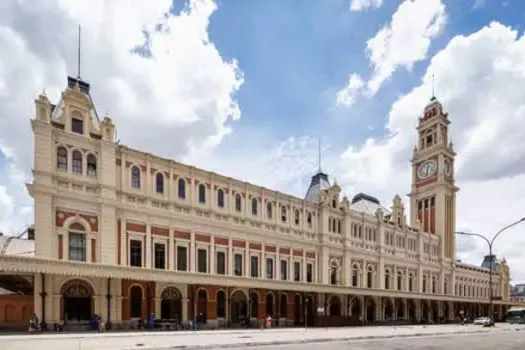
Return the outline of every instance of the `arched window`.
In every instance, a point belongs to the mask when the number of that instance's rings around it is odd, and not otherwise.
[[[354,287],[358,287],[358,285],[359,269],[357,265],[353,265],[352,272],[352,286]]]
[[[252,214],[253,216],[257,216],[258,210],[258,202],[256,197],[252,198],[251,204],[252,210]]]
[[[385,273],[385,279],[384,283],[385,285],[385,289],[390,289],[390,284],[391,274],[389,270],[386,270]]]
[[[57,150],[57,169],[65,171],[69,170],[68,169],[68,153],[66,148],[64,147],[59,147]]]
[[[409,291],[413,291],[413,283],[414,279],[412,274],[409,274],[408,277],[408,289]]]
[[[312,214],[309,212],[308,211],[307,218],[307,223],[309,228],[312,228]]]
[[[333,262],[331,265],[330,270],[330,282],[332,285],[336,285],[338,282],[338,269],[337,265]]]
[[[159,173],[156,174],[156,192],[160,194],[163,194],[164,192],[164,178],[163,174],[159,172]]]
[[[74,150],[72,156],[72,171],[77,174],[81,174],[83,173],[82,158],[83,158],[81,152],[77,150]]]
[[[199,184],[198,187],[198,197],[199,203],[204,204],[206,201],[206,188],[204,184]]]
[[[130,288],[130,314],[131,318],[142,318],[142,301],[143,297],[142,292],[142,288],[138,286],[134,286]]]
[[[218,189],[217,194],[217,203],[218,207],[223,208],[224,206],[224,190],[222,189]]]
[[[447,287],[447,281],[445,278],[443,286],[443,294],[447,294],[448,293],[447,289],[448,285]]]
[[[186,184],[184,179],[180,178],[178,181],[178,196],[180,199],[184,199],[186,198],[185,191],[185,184]]]
[[[281,220],[284,224],[286,221],[286,217],[287,215],[286,208],[283,204],[283,206],[281,206]]]
[[[69,254],[69,261],[77,261],[86,262],[86,234],[85,229],[82,225],[78,223],[73,223],[69,228],[69,242],[68,246]]]
[[[427,292],[427,277],[425,276],[423,276],[423,288],[422,292],[425,293]]]
[[[370,266],[368,266],[367,273],[367,288],[373,288],[373,268]]]
[[[341,233],[341,221],[339,220],[337,220],[337,232],[340,233]]]
[[[141,175],[140,170],[137,166],[133,166],[131,170],[131,182],[132,188],[139,189],[140,189],[141,185]]]
[[[242,201],[241,196],[240,194],[236,194],[235,197],[235,209],[237,212],[241,212],[242,210]]]
[[[401,291],[403,288],[403,276],[401,271],[398,271],[397,274],[397,290]]]
[[[435,294],[436,292],[436,285],[437,287],[436,279],[434,276],[432,279],[432,293]]]
[[[97,161],[96,157],[92,154],[89,154],[87,157],[87,175],[92,177],[96,177],[97,175]]]
[[[299,225],[300,223],[300,213],[299,209],[295,209],[294,218],[295,221],[295,225]]]
[[[273,211],[273,207],[271,202],[268,202],[267,205],[267,217],[268,219],[272,219]]]
[[[280,315],[278,315],[282,318],[286,318],[287,317],[288,305],[288,299],[286,294],[281,294],[280,299],[280,306],[279,304],[280,311]]]

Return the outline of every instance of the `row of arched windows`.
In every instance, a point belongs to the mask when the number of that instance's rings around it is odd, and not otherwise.
[[[69,166],[69,152],[67,148],[63,146],[59,146],[56,151],[56,169],[63,171],[67,171],[71,170],[74,174],[83,175],[87,175],[93,177],[97,177],[97,159],[95,155],[89,152],[85,157],[86,161],[84,165],[84,155],[81,151],[76,149],[71,152],[71,169]]]
[[[137,166],[132,166],[131,171],[131,187],[135,189],[141,189],[141,169]],[[160,194],[164,194],[164,175],[159,172],[155,176],[155,185],[156,193]],[[201,183],[197,187],[197,196],[199,204],[205,204],[207,191],[206,185]],[[222,189],[217,189],[217,206],[223,209],[226,205],[226,200],[225,191]],[[186,198],[186,182],[182,177],[178,181],[178,196],[181,200]],[[255,216],[259,215],[259,200],[254,197],[251,200],[251,214]],[[242,212],[242,198],[241,194],[237,193],[234,198],[235,202],[235,212]],[[288,219],[286,206],[282,205],[280,209],[281,222],[286,223]],[[268,201],[266,208],[266,215],[268,219],[273,219],[273,204]],[[296,225],[300,225],[301,215],[299,208],[294,210],[294,222]],[[307,214],[307,223],[310,228],[312,227],[312,215],[309,211]]]
[[[337,233],[341,233],[341,220],[333,217],[329,217],[328,226],[328,231],[330,232]]]
[[[457,283],[455,286],[455,295],[459,296],[488,298],[489,297],[489,293],[490,291],[488,287],[475,286]],[[497,293],[493,293],[494,296]]]

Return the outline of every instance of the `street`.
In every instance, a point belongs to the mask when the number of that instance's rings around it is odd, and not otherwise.
[[[520,350],[525,348],[525,331],[510,331],[508,332],[498,332],[487,334],[456,334],[425,337],[407,337],[390,339],[364,340],[356,340],[340,342],[320,343],[301,344],[274,346],[259,346],[255,348],[258,350],[316,350],[321,347],[333,350],[385,350],[383,349],[393,350],[430,349],[435,350],[448,349],[483,350]],[[245,347],[241,347],[231,350],[238,350],[245,349]]]

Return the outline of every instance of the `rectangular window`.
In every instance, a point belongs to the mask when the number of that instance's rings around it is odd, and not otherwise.
[[[71,121],[71,131],[79,134],[83,134],[83,120],[75,118],[72,118]]]
[[[176,259],[177,257],[177,270],[180,271],[187,271],[187,247],[181,246],[177,246]]]
[[[273,259],[271,258],[267,258],[266,261],[266,278],[269,279],[273,279],[274,277],[273,268],[274,270]]]
[[[202,273],[207,273],[208,271],[207,254],[207,250],[203,249],[198,249],[197,254],[197,272]]]
[[[301,281],[301,263],[299,262],[294,262],[294,281]]]
[[[143,266],[142,265],[142,241],[138,240],[131,240],[130,243],[130,266],[139,267]]]
[[[283,260],[281,260],[280,265],[280,272],[281,280],[286,280],[288,279],[287,272],[288,267],[287,265],[287,261]]]
[[[165,244],[157,243],[155,243],[154,248],[154,267],[157,269],[166,269],[165,265],[166,261],[165,255],[166,253]]]
[[[82,262],[86,261],[86,241],[85,234],[79,233],[69,232],[69,260],[74,261],[82,261]]]
[[[257,256],[251,256],[250,263],[250,268],[251,276],[252,278],[256,278],[259,277],[259,273],[258,258]]]
[[[306,276],[307,282],[313,282],[313,264],[309,263],[308,262],[307,267]]]
[[[242,254],[235,254],[234,257],[234,275],[237,276],[242,276],[243,274],[243,258]]]
[[[216,273],[218,274],[225,275],[226,273],[226,256],[225,252],[223,252],[219,251],[218,253],[217,251],[216,262]]]

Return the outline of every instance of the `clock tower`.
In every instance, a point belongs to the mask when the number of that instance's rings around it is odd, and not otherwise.
[[[441,104],[436,98],[432,97],[419,120],[417,128],[418,134],[418,142],[411,159],[412,167],[412,186],[410,196],[410,215],[411,225],[418,225],[422,231],[441,236],[442,241],[441,258],[452,262],[455,261],[455,239],[456,203],[456,193],[459,189],[454,185],[454,162],[456,154],[453,149],[452,143],[449,139],[448,128],[450,121]]]

